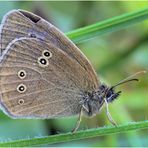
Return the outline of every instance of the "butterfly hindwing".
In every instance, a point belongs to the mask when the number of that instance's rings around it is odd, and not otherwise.
[[[20,38],[14,42],[10,45],[5,54],[1,59],[0,70],[0,102],[3,109],[6,113],[13,117],[20,118],[52,118],[64,116],[74,115],[79,113],[80,102],[83,98],[83,94],[89,86],[90,83],[88,77],[88,73],[74,60],[65,53],[52,44],[42,41],[38,39],[24,38]],[[47,53],[50,52],[50,57]],[[43,56],[48,55],[46,58]],[[45,55],[43,53],[47,52]]]

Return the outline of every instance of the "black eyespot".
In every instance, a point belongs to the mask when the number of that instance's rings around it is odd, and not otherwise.
[[[47,63],[47,61],[43,58],[41,58],[40,61],[41,64],[46,65]]]
[[[47,59],[43,57],[39,57],[38,60],[38,62],[41,67],[45,67],[48,66],[49,62],[48,64],[48,59]]]
[[[25,72],[21,72],[20,75],[22,77],[24,77],[25,74],[23,73]]]
[[[24,84],[20,84],[19,86],[18,84],[17,91],[21,93],[22,93],[26,91],[26,86]]]
[[[26,76],[26,72],[24,70],[20,70],[18,73],[18,77],[21,79],[24,79]]]
[[[44,52],[44,56],[49,57],[50,56],[50,52],[46,52],[48,51]]]
[[[22,104],[24,104],[24,100],[22,99],[21,99],[17,102],[21,105]]]
[[[50,51],[46,50],[44,50],[42,54],[43,56],[44,57],[48,59],[52,57],[52,53]]]
[[[19,89],[20,91],[24,91],[25,90],[24,86],[20,86]]]

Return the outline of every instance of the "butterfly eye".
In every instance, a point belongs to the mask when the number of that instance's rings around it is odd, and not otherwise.
[[[49,63],[47,59],[43,57],[39,57],[38,60],[38,62],[41,67],[45,67],[49,65]]]
[[[24,84],[20,84],[19,86],[18,84],[17,91],[21,93],[22,93],[26,91],[26,86]]]
[[[42,54],[43,56],[44,57],[48,59],[52,57],[52,53],[50,51],[46,50],[44,50]]]
[[[24,79],[26,76],[26,72],[24,70],[20,70],[18,73],[18,77],[21,79]]]

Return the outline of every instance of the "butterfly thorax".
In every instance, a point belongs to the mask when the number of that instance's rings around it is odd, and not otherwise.
[[[114,88],[109,87],[106,85],[102,84],[98,89],[98,90],[90,92],[85,92],[84,94],[83,101],[80,102],[83,108],[83,110],[84,114],[88,116],[92,116],[100,112],[103,105],[105,101],[105,98],[108,103],[112,102],[118,97],[121,92],[122,91],[116,92],[115,92]]]

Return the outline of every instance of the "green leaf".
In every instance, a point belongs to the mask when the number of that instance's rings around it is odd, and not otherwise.
[[[107,127],[91,129],[80,131],[79,131],[74,134],[70,133],[60,134],[52,136],[44,137],[40,138],[36,138],[23,140],[19,140],[10,142],[0,143],[0,147],[13,147],[18,146],[16,147],[29,146],[35,146],[59,143],[62,142],[67,142],[69,141],[82,139],[89,138],[106,135],[111,134],[119,133],[129,131],[141,129],[145,129],[148,128],[148,120],[146,121],[132,122],[124,125],[120,125],[117,127]]]
[[[78,43],[82,42],[82,41],[90,39],[95,37],[99,35],[101,35],[112,32],[125,28],[130,25],[134,25],[136,23],[141,22],[148,19],[148,8],[144,9],[130,13],[124,14],[120,16],[115,17],[110,19],[108,19],[104,21],[93,24],[92,25],[81,28],[67,33],[66,34],[73,42]]]

